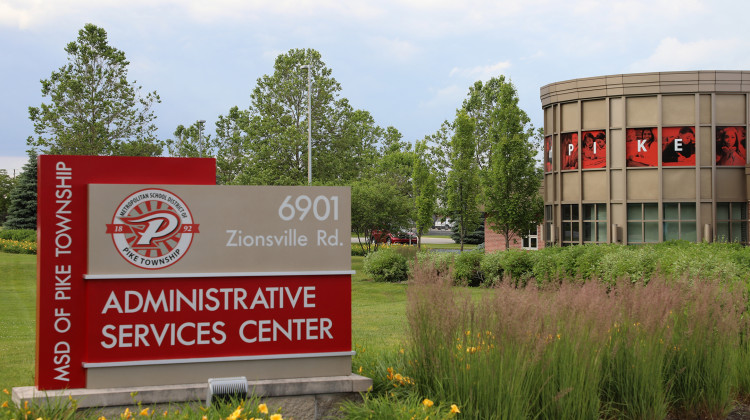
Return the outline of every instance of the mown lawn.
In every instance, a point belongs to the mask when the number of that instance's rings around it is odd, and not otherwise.
[[[36,255],[27,255],[0,253],[0,294],[2,301],[0,308],[0,389],[33,384],[35,336]]]

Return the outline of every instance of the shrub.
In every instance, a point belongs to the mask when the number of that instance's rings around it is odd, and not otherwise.
[[[454,279],[457,284],[466,285],[473,287],[479,286],[483,281],[483,277],[481,268],[481,264],[484,254],[479,252],[470,251],[461,253],[455,258],[454,267]]]
[[[0,239],[12,240],[15,241],[36,242],[37,237],[36,234],[36,230],[30,229],[0,229]]]
[[[408,277],[407,261],[405,257],[397,252],[392,247],[383,247],[377,251],[367,255],[364,260],[364,271],[372,276],[375,281],[384,282],[397,282],[406,281]]]
[[[485,255],[481,262],[480,266],[485,282],[489,285],[493,285],[502,281],[504,273],[503,265],[504,251],[497,251]]]
[[[532,254],[528,251],[511,249],[504,251],[500,251],[488,254],[481,260],[481,270],[485,283],[489,285],[493,285],[501,282],[504,278],[508,278],[517,286],[525,286],[529,278],[533,277],[533,266],[534,262]]]
[[[429,251],[422,251],[417,253],[415,263],[421,266],[427,265],[434,271],[436,276],[444,276],[451,272],[453,265],[455,254],[448,252],[437,252],[427,250]]]
[[[531,277],[532,273],[533,263],[529,251],[525,251],[512,249],[506,251],[502,263],[505,274],[511,278],[515,285],[525,286],[529,277]]]

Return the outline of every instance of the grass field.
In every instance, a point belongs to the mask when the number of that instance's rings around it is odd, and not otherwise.
[[[4,303],[0,306],[0,389],[33,384],[35,332],[36,260],[36,255],[29,255],[0,253],[0,294]]]

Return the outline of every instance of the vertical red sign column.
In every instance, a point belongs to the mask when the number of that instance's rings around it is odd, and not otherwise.
[[[86,387],[85,370],[82,365],[86,346],[85,327],[86,299],[83,280],[87,264],[87,216],[88,202],[87,185],[91,183],[108,184],[136,184],[140,183],[159,184],[214,185],[216,177],[215,159],[84,156],[58,156],[44,155],[38,157],[38,203],[37,226],[38,243],[37,266],[37,320],[35,380],[37,388],[42,390]]]

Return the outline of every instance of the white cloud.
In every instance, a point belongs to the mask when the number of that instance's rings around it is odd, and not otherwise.
[[[457,85],[450,85],[446,87],[438,89],[430,89],[432,96],[429,100],[419,102],[419,108],[430,108],[441,107],[447,104],[453,104],[457,107],[459,106],[464,96],[468,90],[468,88]]]
[[[510,61],[502,61],[497,63],[483,66],[477,66],[469,68],[454,67],[450,72],[450,76],[452,77],[457,75],[461,77],[472,79],[488,80],[501,74],[504,70],[508,69],[511,65]]]
[[[383,37],[372,37],[368,42],[373,49],[380,51],[381,55],[388,57],[396,58],[400,60],[406,60],[411,58],[418,52],[418,48],[413,43],[399,39],[394,39]]]
[[[20,174],[23,166],[27,163],[29,158],[26,156],[0,156],[0,169],[5,169],[11,177],[14,175],[14,169],[16,176]]]
[[[636,61],[629,66],[629,70],[635,72],[718,69],[723,70],[741,69],[750,66],[750,59],[747,52],[750,47],[750,42],[735,38],[731,39],[707,39],[690,42],[682,42],[673,36],[661,40],[651,55],[644,59]]]

